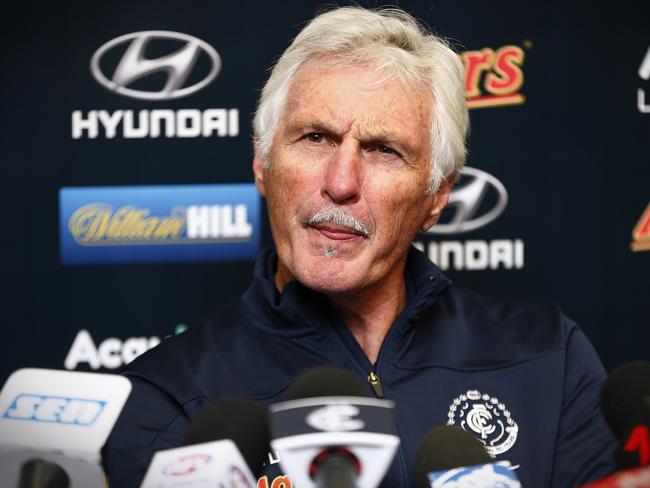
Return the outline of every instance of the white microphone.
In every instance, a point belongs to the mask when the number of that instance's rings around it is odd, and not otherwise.
[[[494,462],[482,443],[476,438],[458,427],[445,425],[436,427],[427,432],[420,442],[416,450],[415,463],[415,471],[416,487],[421,488],[457,488],[461,486],[469,486],[477,488],[521,488],[521,485],[509,461],[502,461]]]
[[[351,372],[337,368],[321,367],[305,373],[291,386],[288,397],[297,398],[270,406],[272,439],[271,446],[278,453],[281,467],[289,475],[293,485],[303,488],[355,487],[364,488],[375,488],[380,484],[394,457],[400,441],[396,434],[393,419],[394,402],[367,397],[365,389]],[[337,392],[347,392],[354,396],[340,396]]]
[[[265,457],[269,450],[269,437],[268,414],[266,408],[255,402],[243,398],[227,397],[219,400],[206,408],[196,416],[186,433],[185,442],[188,446],[160,451],[155,454],[140,488],[212,488],[216,487],[239,488],[256,488],[257,482],[255,475],[260,474]]]
[[[140,488],[171,488],[175,487],[192,488],[213,488],[217,487],[240,488],[253,488],[257,487],[257,482],[247,465],[242,455],[232,440],[226,439],[216,441],[160,451],[155,454]]]
[[[100,451],[112,429],[131,391],[131,384],[126,378],[114,375],[29,368],[16,371],[9,377],[0,393],[0,471],[3,475],[3,486],[17,486],[31,476],[29,470],[37,470],[50,463],[62,469],[67,476],[70,488],[105,487],[104,475],[100,465],[101,460]]]
[[[492,463],[462,467],[428,473],[429,486],[432,488],[456,488],[464,486],[470,486],[476,488],[521,488],[521,484],[513,470],[509,461],[500,461]]]

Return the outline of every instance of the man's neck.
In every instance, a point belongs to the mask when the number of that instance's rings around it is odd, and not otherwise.
[[[406,306],[407,296],[404,272],[406,257],[378,282],[370,285],[361,290],[337,293],[324,293],[340,317],[350,330],[372,364],[376,362],[383,342],[396,318]],[[274,277],[274,281],[277,289],[281,294],[285,285],[295,279],[292,273],[279,261]]]
[[[376,362],[383,342],[396,318],[404,308],[407,300],[406,287],[402,274],[395,283],[383,282],[379,290],[374,289],[352,296],[327,296],[330,301],[343,321],[348,327],[372,364]]]

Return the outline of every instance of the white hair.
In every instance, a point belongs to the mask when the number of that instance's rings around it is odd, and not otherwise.
[[[285,106],[290,86],[298,70],[308,61],[316,57],[332,56],[344,63],[354,65],[369,65],[413,87],[427,87],[432,96],[430,140],[431,138],[431,160],[427,194],[433,194],[445,179],[457,173],[463,166],[466,155],[465,142],[468,130],[469,120],[464,90],[464,70],[460,58],[448,45],[446,41],[432,34],[407,13],[397,8],[370,10],[358,7],[342,7],[318,15],[300,32],[275,65],[262,93],[254,120],[254,131],[258,153],[264,163],[268,165],[272,142]]]

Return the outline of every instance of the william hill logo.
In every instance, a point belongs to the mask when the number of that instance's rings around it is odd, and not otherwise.
[[[248,218],[248,208],[245,204],[229,205],[192,205],[186,208],[174,208],[168,216],[152,216],[150,209],[127,205],[115,210],[107,204],[89,204],[75,211],[69,221],[69,229],[76,242],[83,246],[104,245],[113,245],[193,244],[223,242],[245,242],[250,239],[253,230]]]
[[[465,67],[465,89],[468,108],[483,108],[523,104],[526,97],[520,92],[524,82],[524,74],[522,68],[525,58],[525,50],[516,45],[506,45],[495,50],[487,47],[479,50],[467,51],[460,55]],[[524,47],[530,47],[530,41],[524,41]]]
[[[192,261],[254,258],[259,248],[259,197],[253,184],[209,185],[141,187],[65,188],[60,191],[61,258],[64,264],[116,262]]]

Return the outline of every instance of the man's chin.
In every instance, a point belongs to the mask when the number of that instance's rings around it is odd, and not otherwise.
[[[303,267],[297,272],[295,276],[298,281],[305,286],[310,289],[317,292],[330,295],[343,295],[357,292],[362,289],[361,280],[358,276],[359,272],[357,267],[343,261],[337,263],[331,262],[337,258],[333,258],[309,267]]]
[[[318,248],[310,246],[292,254],[286,255],[286,260],[281,259],[283,254],[279,253],[280,267],[283,271],[281,277],[285,283],[294,279],[311,290],[326,294],[340,294],[353,293],[361,289],[365,276],[369,272],[370,264],[361,249],[349,249],[339,246],[323,246]]]
[[[321,280],[317,282],[313,281],[307,281],[299,280],[304,286],[315,292],[330,296],[342,296],[353,295],[359,292],[362,289],[358,286],[348,284],[341,281],[333,282],[325,282]]]

